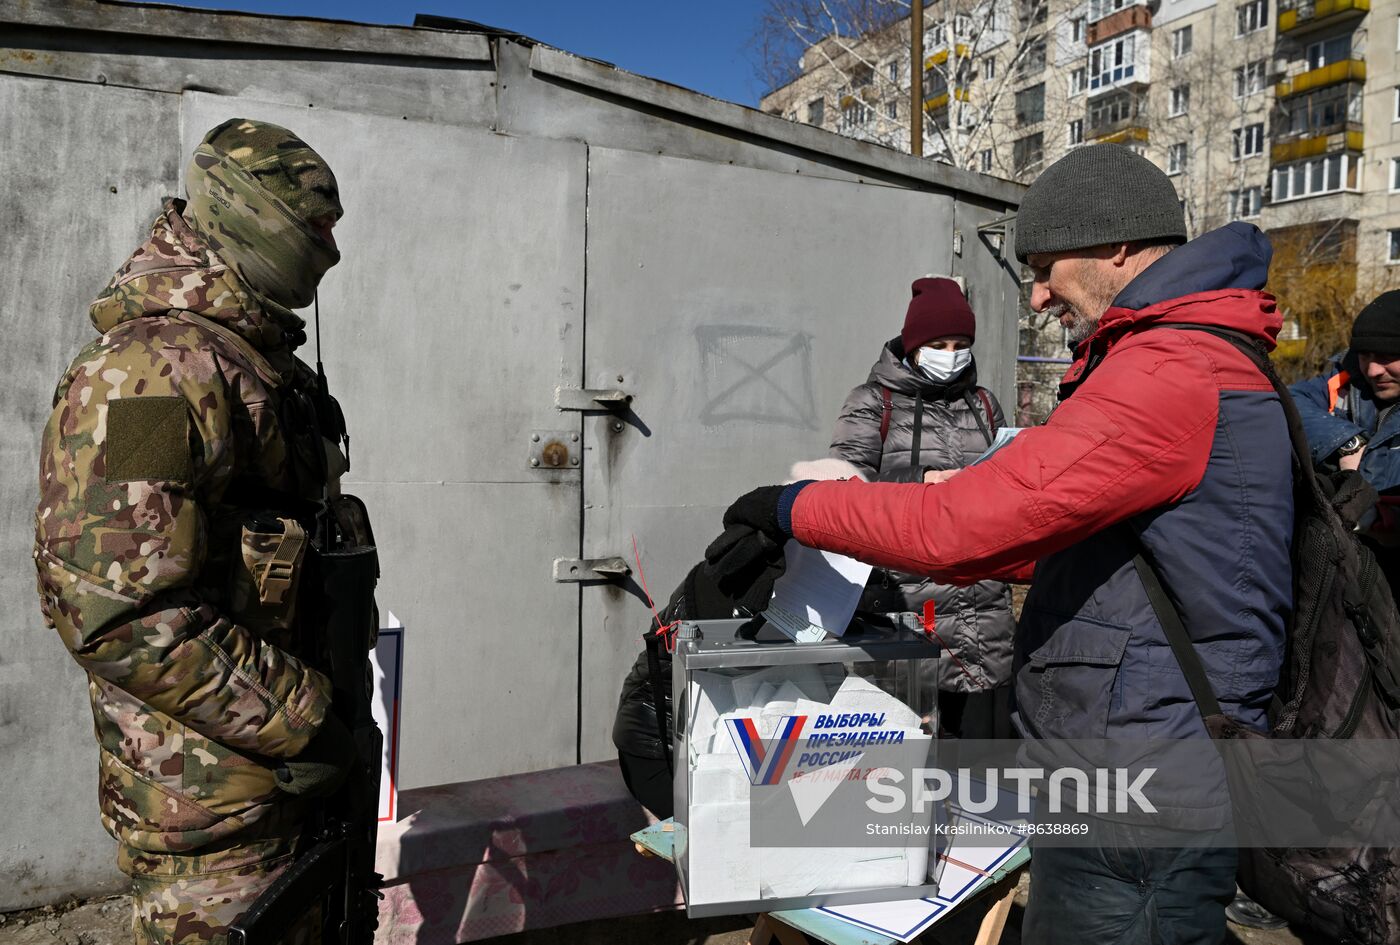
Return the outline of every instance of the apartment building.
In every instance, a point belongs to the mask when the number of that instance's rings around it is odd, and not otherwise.
[[[925,154],[967,168],[1027,182],[1068,149],[1090,142],[1115,142],[1133,148],[1158,164],[1175,182],[1193,236],[1236,219],[1254,222],[1272,235],[1282,264],[1292,272],[1317,270],[1342,283],[1333,296],[1345,297],[1348,284],[1362,295],[1400,286],[1400,0],[939,0],[925,7]],[[833,46],[847,62],[868,61],[870,72],[845,70],[837,83],[832,52],[804,54],[801,78],[763,98],[764,109],[900,149],[908,150],[909,24],[907,18],[864,40],[839,39]],[[1022,349],[1034,358],[1057,348],[1054,326],[1040,326],[1028,312]],[[1288,330],[1298,346],[1296,321]]]

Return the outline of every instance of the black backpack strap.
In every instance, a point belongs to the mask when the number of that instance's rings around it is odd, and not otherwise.
[[[963,398],[989,448],[994,443],[994,437],[991,428],[994,424],[993,414],[990,408],[990,403],[985,392],[979,388],[977,392],[980,396],[982,406],[987,410],[987,422],[983,421],[978,405],[971,391],[964,391]]]
[[[915,394],[915,407],[913,425],[911,449],[911,466],[918,468],[921,464],[920,458],[921,450],[921,439],[924,409],[924,400],[921,392]]]
[[[1296,405],[1287,387],[1277,373],[1267,353],[1256,339],[1242,332],[1227,329],[1188,323],[1164,323],[1151,327],[1195,331],[1214,335],[1229,342],[1249,358],[1271,384],[1278,395],[1284,412],[1295,462],[1294,466],[1295,482],[1302,486],[1301,491],[1316,508],[1331,507],[1319,482],[1311,460],[1311,454]]]
[[[1167,593],[1156,568],[1148,558],[1140,535],[1129,525],[1136,552],[1133,561],[1155,615],[1162,627],[1203,718],[1223,714],[1204,667],[1176,608]],[[1326,504],[1314,472],[1300,416],[1289,392],[1277,374],[1266,352],[1252,336],[1234,330],[1188,323],[1155,325],[1151,327],[1205,332],[1226,340],[1248,357],[1270,383],[1280,399],[1288,427],[1294,460],[1295,480],[1318,506]]]
[[[659,626],[654,628],[644,635],[653,705],[657,723],[657,734],[664,752],[668,773],[674,775],[674,765],[672,747],[669,730],[669,721],[661,683],[663,678],[660,662],[660,648],[663,644]]]
[[[1147,558],[1140,536],[1132,532],[1136,550],[1133,562],[1146,591],[1148,599],[1187,681],[1202,718],[1222,714],[1221,708],[1210,684],[1203,665],[1175,606],[1169,597],[1154,566]]]

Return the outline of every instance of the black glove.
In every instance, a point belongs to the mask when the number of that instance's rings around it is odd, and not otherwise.
[[[790,537],[779,524],[778,503],[788,486],[767,486],[751,491],[732,504],[724,515],[725,532],[707,548],[705,558],[715,582],[721,591],[750,613],[757,614],[766,609],[776,580],[785,570],[783,547]]]
[[[358,762],[357,751],[352,734],[339,719],[328,711],[320,729],[300,754],[285,761],[275,769],[278,789],[291,794],[310,797],[323,797],[334,793],[344,781],[354,764]]]

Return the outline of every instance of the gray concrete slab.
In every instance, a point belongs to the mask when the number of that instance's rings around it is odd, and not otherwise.
[[[0,837],[0,910],[29,904],[57,892],[89,893],[118,887],[111,842],[100,828],[96,810],[97,762],[85,677],[39,615],[31,556],[38,469],[37,448],[57,380],[83,344],[97,336],[86,315],[88,304],[139,241],[175,179],[179,148],[176,115],[166,95],[0,74],[0,155],[0,272],[6,273],[0,311],[6,342],[0,346],[0,374],[6,386],[0,400],[0,760],[0,795],[7,799]]]

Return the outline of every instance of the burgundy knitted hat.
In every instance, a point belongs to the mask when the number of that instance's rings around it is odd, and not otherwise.
[[[912,283],[912,297],[901,334],[904,353],[909,354],[933,339],[950,335],[964,335],[971,339],[975,338],[975,316],[957,283],[947,278],[921,278]]]

